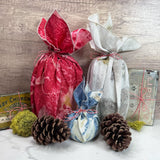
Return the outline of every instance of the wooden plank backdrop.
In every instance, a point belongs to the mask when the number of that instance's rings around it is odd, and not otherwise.
[[[37,27],[42,17],[48,18],[55,9],[56,9],[67,22],[71,30],[73,30],[82,27],[86,28],[87,21],[87,17],[95,12],[99,13],[102,18],[101,21],[103,22],[107,20],[108,12],[111,13],[114,25],[113,31],[119,35],[127,35],[135,37],[143,46],[137,51],[122,53],[121,55],[126,62],[129,68],[142,68],[160,70],[160,8],[160,0],[0,0],[0,94],[7,94],[16,92],[29,90],[30,86],[30,81],[35,59],[39,53],[39,51],[47,49],[46,46],[38,36],[37,33]],[[90,61],[90,56],[93,52],[87,44],[83,49],[72,55],[79,62],[83,69],[85,76],[87,71]],[[160,118],[160,103],[157,103],[156,112],[156,118]],[[160,86],[159,84],[158,95],[158,101],[160,101]]]

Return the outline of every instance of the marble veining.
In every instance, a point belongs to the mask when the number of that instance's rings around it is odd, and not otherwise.
[[[140,133],[131,129],[132,135],[132,140],[131,144],[128,149],[121,152],[115,152],[109,148],[103,140],[103,136],[100,136],[96,139],[85,144],[76,142],[72,140],[68,140],[62,143],[54,144],[46,145],[48,146],[43,146],[36,144],[32,137],[25,138],[12,134],[12,129],[4,130],[0,130],[0,159],[3,160],[47,160],[52,159],[59,160],[63,159],[68,160],[74,159],[79,160],[102,160],[106,158],[112,160],[154,160],[159,160],[160,158],[159,148],[160,142],[160,120],[155,120],[154,125],[152,126],[145,126]]]

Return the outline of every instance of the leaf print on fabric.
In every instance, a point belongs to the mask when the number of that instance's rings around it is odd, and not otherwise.
[[[69,28],[67,24],[60,16],[56,10],[48,20],[42,19],[39,25],[38,29],[38,33],[42,40],[47,44],[49,48],[48,52],[42,54],[35,66],[32,74],[30,91],[31,89],[31,102],[32,108],[34,113],[39,116],[44,115],[50,115],[63,119],[64,115],[70,110],[75,109],[75,106],[73,106],[73,91],[82,80],[83,71],[77,62],[71,57],[68,55],[84,46],[87,42],[91,40],[91,36],[89,31],[84,29],[80,29],[70,32]]]

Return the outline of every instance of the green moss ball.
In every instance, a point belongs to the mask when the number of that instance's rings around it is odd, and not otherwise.
[[[17,114],[16,115],[12,120],[11,123],[10,127],[13,131],[13,133],[18,135],[21,136],[26,137],[31,136],[31,128],[34,122],[37,118],[37,116],[32,112],[28,110],[23,110],[25,111],[22,111]]]

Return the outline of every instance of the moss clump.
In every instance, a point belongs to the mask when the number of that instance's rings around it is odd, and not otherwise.
[[[143,121],[139,121],[129,122],[130,121],[127,122],[130,127],[135,130],[140,131],[145,124]]]
[[[31,136],[31,128],[34,122],[37,118],[35,114],[32,112],[28,110],[25,110],[20,112],[12,119],[11,123],[10,128],[13,129],[13,133],[18,135],[21,136],[26,137]]]

